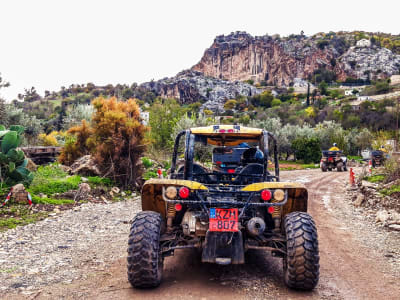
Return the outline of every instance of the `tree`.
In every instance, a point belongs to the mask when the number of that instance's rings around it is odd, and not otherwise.
[[[281,101],[280,99],[276,99],[276,98],[271,101],[271,106],[274,107],[280,106],[282,102]]]
[[[7,117],[5,105],[5,101],[0,96],[0,124],[4,124],[8,121],[6,119]]]
[[[66,112],[66,115],[63,120],[63,129],[66,130],[74,126],[75,126],[79,125],[82,121],[83,120],[87,120],[85,121],[90,122],[92,115],[94,111],[94,107],[92,105],[80,104],[78,105],[73,107],[73,108]]]
[[[318,85],[318,89],[319,89],[321,94],[323,95],[327,95],[328,93],[328,84],[324,81],[323,81]]]
[[[171,135],[171,131],[175,126],[178,121],[185,113],[185,109],[178,104],[175,99],[157,99],[155,103],[151,106],[149,110],[150,114],[150,118],[149,123],[151,128],[150,135],[153,141],[155,148],[159,149],[172,147],[173,143],[170,137]]]
[[[318,163],[321,157],[321,152],[320,143],[318,139],[314,138],[307,139],[303,138],[300,138],[293,141],[292,146],[294,150],[297,159],[303,160],[305,164],[306,163]]]
[[[4,80],[1,75],[1,72],[0,74],[0,89],[3,88],[9,87],[10,85],[10,83],[5,81]]]

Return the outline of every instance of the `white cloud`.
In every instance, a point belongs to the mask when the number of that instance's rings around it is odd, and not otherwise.
[[[81,1],[75,0],[61,1],[47,0],[23,1],[1,0],[0,5],[0,72],[13,86],[2,91],[9,101],[25,88],[35,86],[41,94],[45,89],[57,90],[63,85],[92,82],[96,84],[141,82],[173,75],[182,70],[190,67],[199,61],[205,49],[211,45],[215,36],[242,29],[253,35],[274,34],[286,35],[304,30],[307,35],[322,31],[353,30],[379,31],[397,34],[399,29],[397,21],[399,4],[394,1],[283,1],[216,0],[190,1],[156,1],[152,0],[140,1]]]

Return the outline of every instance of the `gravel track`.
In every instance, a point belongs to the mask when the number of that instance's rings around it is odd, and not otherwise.
[[[176,251],[175,256],[166,258],[164,269],[164,280],[159,288],[151,290],[132,289],[127,281],[126,270],[126,251],[129,222],[140,207],[140,202],[132,200],[110,204],[86,204],[76,211],[67,211],[36,224],[17,228],[0,234],[0,296],[9,299],[156,299],[162,298],[179,299],[379,299],[399,299],[400,289],[398,284],[399,266],[395,261],[400,258],[400,233],[386,231],[362,216],[362,212],[354,209],[345,195],[345,183],[348,179],[348,173],[329,172],[324,174],[320,170],[282,171],[282,181],[298,181],[304,183],[309,191],[309,211],[316,221],[320,241],[321,277],[317,288],[311,292],[298,292],[288,289],[283,283],[282,261],[260,251],[249,251],[246,255],[246,265],[222,266],[201,263],[198,252],[188,250]]]

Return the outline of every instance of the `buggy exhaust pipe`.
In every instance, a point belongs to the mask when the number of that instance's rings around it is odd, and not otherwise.
[[[260,235],[265,231],[266,225],[263,219],[259,217],[253,217],[248,221],[246,226],[247,228],[247,230],[250,235],[255,237]]]

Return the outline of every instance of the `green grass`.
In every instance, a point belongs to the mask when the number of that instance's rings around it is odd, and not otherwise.
[[[394,185],[392,186],[388,189],[384,189],[380,190],[380,193],[384,195],[389,196],[393,194],[394,193],[400,192],[400,185]]]
[[[93,185],[97,185],[112,186],[116,184],[110,179],[108,178],[103,178],[96,176],[92,176],[94,177],[87,177],[88,179],[88,183]]]
[[[68,191],[77,189],[81,181],[81,177],[77,175],[70,176],[61,169],[58,164],[52,164],[45,166],[40,166],[34,174],[34,178],[30,186],[29,191],[32,195],[37,195],[41,193],[48,195],[52,195],[56,193],[63,193]]]
[[[52,195],[56,193],[63,193],[72,190],[76,190],[81,182],[81,176],[75,175],[67,178],[57,179],[50,179],[44,180],[39,183],[32,184],[28,190],[33,194],[37,194],[42,193],[46,195]]]
[[[349,160],[354,160],[358,162],[362,162],[363,158],[360,156],[349,156],[351,155],[347,156],[348,160],[351,161]]]
[[[3,231],[14,228],[18,226],[21,226],[36,222],[45,218],[48,216],[48,212],[41,212],[33,213],[29,210],[27,205],[20,205],[16,204],[18,205],[13,205],[9,207],[5,207],[0,210],[0,231]]]
[[[364,178],[365,180],[370,182],[373,183],[377,183],[382,182],[385,178],[385,176],[383,175],[371,175],[373,176],[368,176]]]
[[[70,199],[61,199],[45,198],[41,198],[37,196],[33,195],[32,198],[32,202],[35,204],[49,204],[56,205],[73,204],[74,202],[74,200]]]

